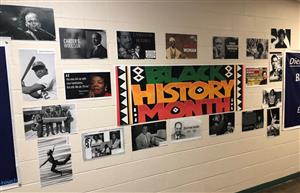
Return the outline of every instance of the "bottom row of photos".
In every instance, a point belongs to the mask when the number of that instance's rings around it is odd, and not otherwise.
[[[196,139],[201,137],[203,118],[199,117],[187,117],[185,118],[173,119],[166,121],[160,121],[131,126],[131,130],[132,150],[135,151],[165,145],[167,145],[167,122],[170,129],[171,127],[171,142],[177,142]],[[40,166],[40,178],[42,187],[66,181],[72,180],[72,174],[71,147],[67,135],[57,137],[47,138],[43,136],[38,140],[38,150]],[[125,152],[124,143],[124,133],[123,128],[116,128],[108,130],[103,130],[85,133],[82,133],[83,160],[91,160],[106,156],[120,154]],[[234,132],[235,128],[235,112],[228,112],[230,113],[214,114],[209,116],[209,136],[215,136],[229,134]],[[264,109],[258,109],[260,110],[246,111],[242,113],[242,132],[263,128],[264,126]],[[267,110],[267,136],[278,136],[280,133],[280,108],[271,108]],[[29,123],[33,116],[44,113],[48,111],[60,111],[60,107],[64,111],[70,111],[69,118],[74,112],[74,106],[48,106],[41,109],[32,110],[24,112]],[[66,119],[54,117],[49,119],[57,122],[55,127],[59,127],[58,120],[63,121]],[[26,137],[28,137],[27,133],[30,131],[31,135],[35,132],[31,129],[37,125],[28,124],[24,126],[31,125],[26,133]],[[62,128],[64,130],[70,126],[65,123]],[[43,130],[47,128],[47,126],[40,125],[39,128]],[[69,133],[70,131],[65,132]]]

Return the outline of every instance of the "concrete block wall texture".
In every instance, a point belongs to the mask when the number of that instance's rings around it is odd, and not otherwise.
[[[167,146],[132,152],[131,147],[131,131],[129,126],[124,127],[125,150],[124,154],[88,161],[84,161],[82,157],[81,134],[88,131],[104,130],[117,127],[116,112],[115,83],[112,87],[113,93],[113,99],[84,101],[66,101],[64,92],[63,71],[92,69],[109,70],[114,77],[114,65],[173,64],[242,64],[246,66],[257,66],[268,67],[269,59],[253,60],[246,59],[246,38],[256,37],[270,39],[271,28],[291,29],[291,49],[299,49],[299,2],[291,0],[266,1],[254,0],[228,0],[148,1],[144,0],[134,1],[74,1],[34,0],[23,1],[1,0],[0,4],[54,8],[55,23],[57,38],[57,42],[11,41],[9,45],[9,54],[12,91],[16,145],[20,179],[23,186],[4,192],[234,192],[258,185],[299,171],[299,148],[300,144],[299,135],[299,130],[282,131],[280,137],[266,138],[266,117],[265,128],[242,133],[241,128],[241,112],[236,112],[235,130],[233,134],[215,137],[210,137],[208,131],[208,115],[203,115],[202,135],[201,139],[171,144],[169,138]],[[24,134],[22,109],[25,108],[51,104],[63,104],[71,103],[76,105],[78,134],[70,135],[72,155],[73,181],[40,188],[37,144],[36,140],[26,141]],[[56,50],[56,71],[58,91],[58,100],[44,101],[27,102],[22,99],[20,80],[19,49],[23,48],[44,49]],[[108,53],[108,59],[100,60],[61,60],[60,55],[58,27],[97,29],[103,29],[107,31]],[[155,32],[157,57],[155,60],[117,60],[116,30],[149,32]],[[165,33],[198,34],[198,59],[169,60],[165,59]],[[239,60],[212,60],[212,36],[234,36],[239,37]],[[281,87],[280,82],[259,87],[245,87],[245,109],[261,109],[262,95],[263,89],[270,87]]]

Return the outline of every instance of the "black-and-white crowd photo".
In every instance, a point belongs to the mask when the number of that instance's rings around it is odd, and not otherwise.
[[[280,29],[272,28],[271,31],[271,49],[279,49],[290,48],[291,44],[291,29]]]
[[[263,107],[277,107],[281,106],[282,102],[281,98],[282,90],[279,88],[269,88],[264,90],[263,91]]]
[[[173,142],[177,142],[185,140],[189,140],[199,138],[201,137],[201,132],[202,126],[201,128],[202,119],[199,117],[184,117],[186,118],[173,119],[169,120],[168,125],[171,131],[171,141]]]
[[[249,131],[262,128],[264,127],[264,110],[262,109],[258,110],[248,111],[242,112],[242,131]]]
[[[246,41],[247,46],[246,47],[246,57],[250,59],[267,59],[268,57],[269,46],[268,43],[268,39],[263,39],[251,38],[247,38]]]
[[[220,135],[229,134],[234,132],[235,122],[235,113],[233,112],[231,113],[214,114],[209,116],[209,135],[216,135],[216,136]]]
[[[23,96],[24,100],[30,101],[33,100],[43,100],[56,99],[57,97],[56,83],[55,66],[55,55],[54,51],[50,50],[40,50],[24,49],[19,50],[19,61],[21,69],[21,83]]]
[[[121,31],[117,31],[117,41],[118,55],[118,59],[154,59],[156,58],[155,37],[155,33],[137,32]]]
[[[283,63],[282,52],[270,52],[270,57],[269,74],[269,81],[271,82],[275,82],[282,81],[283,67]]]
[[[83,153],[84,151],[83,156],[85,160],[89,160],[105,156],[113,155],[123,153],[125,152],[124,148],[123,129],[112,129],[110,130],[93,132],[87,133],[82,134]]]
[[[105,30],[89,29],[64,28],[59,28],[60,45],[61,57],[63,59],[81,59],[94,58],[103,59],[107,58],[107,39]]]
[[[50,40],[54,41],[56,39],[55,34],[55,29],[53,9],[49,8],[29,7],[20,6],[4,5],[0,5],[0,36],[9,37],[14,40]]]
[[[73,177],[72,172],[71,147],[69,143],[69,138],[66,136],[62,137],[58,137],[46,139],[38,139],[38,150],[40,177],[40,182],[42,187],[56,184],[64,182],[71,181]]]
[[[237,37],[215,37],[217,36],[213,37],[213,59],[238,59],[239,55],[238,56],[239,50],[239,41]]]
[[[150,148],[159,146],[164,145],[166,145],[167,136],[166,133],[166,121],[159,121],[161,122],[148,123],[132,126],[131,127],[132,145],[132,149],[133,151]]]
[[[24,128],[26,140],[41,138],[56,136],[68,134],[76,132],[75,105],[53,105],[49,106],[43,106],[39,108],[27,108],[23,109]]]
[[[272,108],[267,110],[267,135],[268,137],[275,136],[279,136],[280,134],[280,108]]]
[[[110,72],[100,72],[96,71],[98,72],[68,72],[64,73],[65,89],[66,100],[67,99],[88,99],[95,98],[95,99],[111,97],[111,81]]]

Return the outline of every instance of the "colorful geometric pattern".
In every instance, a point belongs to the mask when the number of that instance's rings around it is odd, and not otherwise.
[[[243,65],[237,65],[236,76],[236,110],[239,111],[243,110],[244,106],[243,101],[243,93],[244,95],[243,91],[244,87],[243,82]]]
[[[127,125],[129,124],[129,120],[128,97],[128,93],[127,74],[127,67],[125,66],[116,66],[116,77],[117,101],[118,125]]]

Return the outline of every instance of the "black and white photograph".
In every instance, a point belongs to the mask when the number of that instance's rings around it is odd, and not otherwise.
[[[283,58],[282,52],[270,52],[270,57],[269,74],[269,81],[272,82],[277,82],[282,81],[283,67]]]
[[[268,107],[277,107],[281,106],[282,102],[281,98],[282,90],[281,88],[268,88],[263,90],[263,108]]]
[[[267,109],[267,135],[268,137],[272,137],[279,136],[280,134],[280,108],[270,108],[272,109]]]
[[[171,134],[171,141],[174,142],[186,141],[188,140],[197,139],[201,137],[201,133],[202,125],[201,127],[202,121],[203,120],[199,117],[185,117],[187,118],[170,119],[168,123],[168,128],[170,128]]]
[[[72,167],[71,152],[71,148],[68,136],[60,137],[42,139],[38,139],[38,154],[39,158],[40,178],[40,182],[42,187],[70,181],[72,180]]]
[[[264,111],[263,109],[259,109],[259,110],[248,111],[242,112],[242,131],[249,131],[257,129],[260,129],[264,127]]]
[[[169,59],[192,59],[197,58],[197,35],[185,34],[181,34],[167,33],[166,36],[166,58]]]
[[[24,129],[25,135],[25,139],[28,140],[39,138],[44,138],[64,135],[72,133],[76,133],[77,129],[76,127],[75,110],[75,105],[69,105],[63,104],[65,105],[57,105],[45,106],[33,108],[24,108],[23,111]]]
[[[82,134],[83,156],[84,160],[90,160],[106,156],[120,154],[125,152],[124,146],[123,133],[123,129],[119,128],[120,129],[114,129],[102,131],[92,132]]]
[[[48,100],[57,98],[56,82],[55,67],[55,55],[54,51],[50,50],[40,50],[24,49],[20,49],[19,52],[19,60],[21,71],[21,83],[23,96],[24,100],[28,101],[41,100]]]
[[[279,49],[290,48],[291,44],[291,29],[280,29],[272,28],[271,31],[271,49]]]
[[[166,131],[166,121],[162,121],[158,122],[148,123],[137,125],[131,126],[132,146],[132,150],[135,151],[159,146],[166,145],[167,136]]]
[[[231,113],[226,113],[209,115],[209,135],[211,136],[215,136],[229,134],[234,132],[235,122],[235,113],[233,112]]]
[[[239,57],[239,41],[237,37],[220,37],[214,36],[213,39],[213,59],[238,59]]]
[[[155,37],[155,33],[141,32],[118,31],[117,31],[117,41],[118,55],[118,59],[154,59],[156,58]]]
[[[97,71],[93,72],[64,72],[65,90],[66,100],[73,99],[93,99],[91,98],[98,99],[111,98],[111,81],[110,72]]]
[[[246,57],[250,59],[267,59],[268,57],[269,47],[268,43],[268,39],[263,39],[251,38],[247,38],[246,41],[247,46],[246,49]]]
[[[55,41],[56,37],[55,36],[55,29],[53,9],[49,8],[30,7],[7,5],[0,5],[0,36],[5,37],[11,37],[12,40],[38,40],[51,41]]]
[[[107,57],[107,44],[106,31],[98,29],[86,29],[66,28],[59,28],[60,46],[61,58],[64,59],[91,59],[89,58],[106,59]]]

